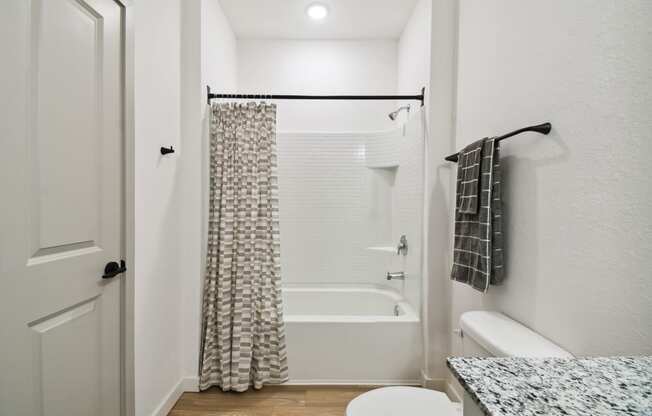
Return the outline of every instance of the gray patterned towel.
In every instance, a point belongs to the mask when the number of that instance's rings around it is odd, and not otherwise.
[[[457,212],[468,214],[476,214],[478,211],[478,202],[480,171],[480,165],[484,139],[475,142],[463,149],[459,156],[456,206]]]
[[[484,138],[466,147],[459,155],[458,163],[453,266],[451,274],[451,279],[468,284],[480,291],[485,292],[490,284],[497,285],[502,283],[504,277],[500,164],[498,143],[493,139]]]

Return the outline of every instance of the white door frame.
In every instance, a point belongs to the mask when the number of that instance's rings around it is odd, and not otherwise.
[[[121,357],[121,412],[123,416],[135,416],[135,370],[134,359],[135,355],[134,346],[134,300],[135,276],[134,272],[135,260],[134,240],[135,208],[135,137],[134,128],[135,124],[134,115],[134,30],[135,18],[134,14],[135,0],[115,0],[122,8],[124,29],[123,48],[123,115],[124,159],[123,163],[124,181],[124,206],[123,243],[127,272],[123,275],[122,298],[121,336],[123,341]]]

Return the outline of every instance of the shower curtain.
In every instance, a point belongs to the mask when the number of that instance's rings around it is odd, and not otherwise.
[[[202,338],[200,358],[200,390],[218,385],[224,391],[245,391],[251,386],[257,389],[268,383],[279,383],[287,380],[288,373],[282,308],[276,162],[276,105],[252,102],[245,104],[213,104],[210,131],[210,178],[208,244],[203,300]]]

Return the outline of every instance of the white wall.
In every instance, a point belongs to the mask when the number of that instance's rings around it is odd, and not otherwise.
[[[450,355],[450,295],[451,285],[450,278],[451,228],[452,216],[450,211],[451,181],[454,171],[450,163],[444,162],[443,158],[454,150],[456,86],[457,69],[456,64],[457,8],[458,0],[438,0],[432,2],[431,17],[431,38],[430,92],[428,98],[430,118],[426,157],[427,161],[426,186],[425,251],[424,274],[428,277],[424,286],[425,305],[423,309],[425,327],[426,357],[425,374],[435,381],[434,387],[444,388],[443,381],[448,373],[445,363],[445,357]]]
[[[457,149],[478,138],[545,121],[553,123],[553,132],[547,137],[532,134],[511,138],[502,145],[506,218],[507,280],[502,287],[491,287],[485,296],[455,282],[453,289],[451,325],[456,325],[461,312],[471,309],[496,309],[520,321],[577,355],[652,354],[652,218],[651,156],[652,46],[649,24],[652,19],[652,2],[646,1],[579,0],[575,1],[462,0],[460,10],[458,119],[457,126]],[[453,336],[453,354],[460,353],[459,339]]]
[[[402,33],[398,43],[397,76],[397,94],[416,94],[420,92],[422,87],[426,87],[427,96],[429,92],[431,59],[431,26],[432,0],[419,0],[416,5]],[[416,114],[420,104],[414,101],[400,101],[400,105],[411,104],[412,114]],[[396,123],[402,123],[405,119],[405,113],[401,113]],[[428,119],[430,114],[426,113]]]
[[[166,414],[182,390],[197,389],[197,379],[201,298],[201,283],[203,276],[204,224],[203,191],[206,187],[201,160],[208,154],[205,124],[206,107],[205,84],[226,91],[235,91],[236,69],[235,37],[216,0],[167,0],[161,1],[139,0],[136,4],[136,281],[135,313],[136,351],[136,415]],[[177,153],[161,158],[158,148],[173,145]]]
[[[214,92],[236,92],[238,78],[237,53],[237,40],[229,22],[223,12],[219,0],[201,0],[202,16],[201,28],[202,32],[201,42],[202,54],[201,58],[202,68],[202,84],[210,85]]]
[[[188,390],[197,389],[197,381],[201,317],[201,289],[204,276],[204,261],[206,245],[206,195],[208,172],[208,116],[205,85],[210,85],[214,91],[232,92],[236,91],[237,71],[236,38],[222,10],[218,0],[184,0],[182,42],[183,59],[182,66],[182,123],[183,139],[179,155],[181,172],[180,181],[180,249],[179,253],[182,307],[181,313],[182,331],[180,337],[182,344],[184,388]]]
[[[238,88],[245,93],[314,94],[395,94],[397,82],[397,42],[390,40],[361,40],[341,41],[253,40],[243,39],[238,42]],[[390,129],[393,125],[386,115],[396,108],[393,101],[278,101],[277,131],[324,131],[328,132],[347,131],[374,131]]]
[[[442,277],[446,274],[448,249],[447,225],[449,220],[446,207],[450,169],[440,164],[441,156],[452,149],[452,114],[453,104],[452,75],[454,71],[451,36],[455,29],[453,22],[455,1],[438,1],[433,4],[432,0],[418,0],[411,16],[404,29],[398,44],[398,94],[408,94],[426,87],[426,104],[424,115],[426,130],[425,163],[426,167],[423,203],[422,235],[419,235],[418,248],[424,250],[421,274],[428,277],[422,281],[421,294],[421,315],[424,339],[424,375],[436,381],[433,387],[442,388],[445,371],[443,359],[448,352],[448,318],[447,304],[449,283]],[[402,101],[399,105],[412,104],[412,117],[420,113],[414,111],[416,103]],[[402,123],[406,116],[403,112],[396,123]]]
[[[417,279],[411,279],[408,287],[409,297],[417,296],[419,301],[411,301],[415,306],[426,305],[424,293],[427,284],[424,280],[424,231],[425,211],[424,207],[425,171],[425,154],[427,147],[428,133],[429,107],[420,108],[420,102],[410,101],[399,101],[396,106],[410,105],[411,113],[401,112],[396,121],[397,125],[402,125],[410,118],[409,126],[418,127],[419,145],[404,153],[413,159],[399,168],[393,194],[392,241],[397,243],[402,233],[407,236],[410,249],[405,268]],[[398,42],[397,77],[397,94],[417,94],[425,87],[426,100],[429,96],[430,84],[430,70],[431,18],[432,0],[418,0],[406,24]],[[422,325],[428,325],[428,318],[421,308]]]
[[[182,4],[181,48],[182,52],[181,93],[181,115],[182,143],[177,155],[180,161],[180,186],[182,194],[180,201],[180,216],[179,255],[181,287],[181,330],[180,337],[182,345],[182,373],[186,390],[198,390],[198,353],[200,320],[201,254],[201,204],[202,198],[200,169],[202,134],[202,115],[206,102],[206,93],[201,82],[202,72],[203,0],[185,0]]]
[[[135,241],[135,381],[136,415],[151,415],[179,382],[181,365],[179,292],[180,288],[178,256],[179,214],[178,162],[176,157],[160,157],[159,146],[179,146],[180,140],[180,5],[179,0],[138,0],[135,4]]]

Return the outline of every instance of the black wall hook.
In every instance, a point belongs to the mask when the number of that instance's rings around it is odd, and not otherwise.
[[[160,148],[161,155],[166,155],[171,153],[175,153],[175,151],[171,145],[169,148],[163,147]]]

